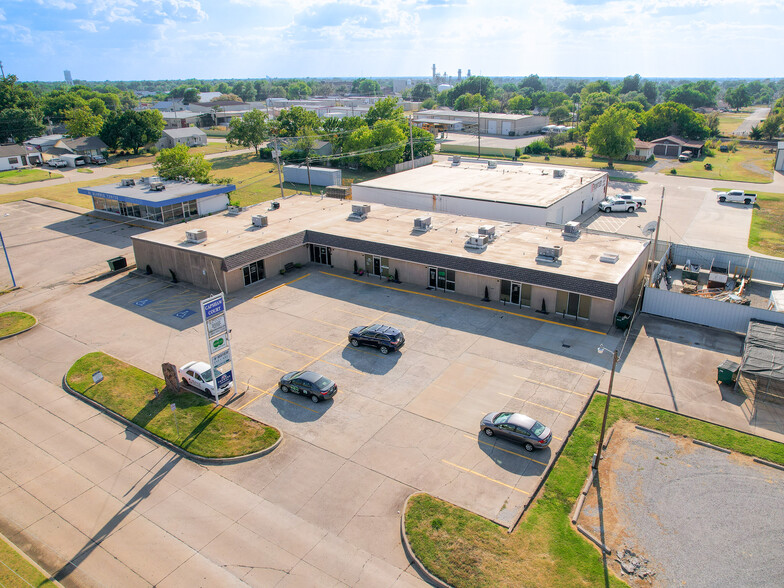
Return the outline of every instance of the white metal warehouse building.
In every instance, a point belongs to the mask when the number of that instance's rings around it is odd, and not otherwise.
[[[441,122],[458,122],[465,126],[475,127],[478,122],[480,132],[487,135],[518,136],[540,132],[543,127],[548,124],[549,120],[547,116],[520,114],[490,113],[483,112],[478,115],[476,112],[435,109],[436,110],[421,110],[415,113],[412,122],[416,125],[419,121],[426,122],[434,120]],[[460,130],[456,126],[454,130]]]

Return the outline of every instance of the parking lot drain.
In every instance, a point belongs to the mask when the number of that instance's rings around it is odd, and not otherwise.
[[[635,425],[635,428],[639,430],[655,434],[669,438],[670,436],[669,434],[653,429],[652,429],[638,425]]]
[[[693,439],[693,443],[705,447],[710,448],[723,453],[729,454],[733,453],[730,450],[705,442],[695,439]]]

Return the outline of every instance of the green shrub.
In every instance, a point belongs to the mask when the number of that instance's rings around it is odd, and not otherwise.
[[[549,153],[551,149],[547,141],[543,139],[537,139],[525,147],[525,153],[528,154],[538,155],[544,153]]]
[[[155,146],[150,146],[148,147],[147,148],[147,152],[152,155],[156,155],[158,152],[159,151],[157,147]]]
[[[670,174],[675,175],[677,175],[677,170],[676,168],[672,168],[670,171]]]
[[[567,148],[563,147],[562,147],[558,149],[558,154],[562,157],[568,157],[569,155],[569,151]]]
[[[583,157],[585,155],[586,151],[585,147],[581,145],[577,145],[571,148],[571,155],[577,158]]]

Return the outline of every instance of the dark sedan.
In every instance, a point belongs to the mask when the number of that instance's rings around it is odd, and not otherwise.
[[[550,428],[530,417],[518,413],[506,412],[494,412],[488,414],[481,420],[480,427],[487,436],[498,436],[523,445],[524,449],[530,452],[537,448],[546,448],[552,440],[552,434]]]
[[[405,341],[403,333],[398,329],[390,326],[376,324],[368,326],[361,326],[353,328],[350,332],[348,338],[351,345],[355,347],[362,345],[373,346],[378,348],[382,354],[386,354],[390,351],[395,351],[399,349],[403,346]]]
[[[309,396],[313,402],[318,402],[323,399],[330,399],[337,393],[337,385],[329,379],[315,372],[309,371],[296,371],[285,374],[280,380],[279,385],[282,392],[299,394]]]

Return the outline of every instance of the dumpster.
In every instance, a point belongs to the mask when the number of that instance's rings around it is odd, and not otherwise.
[[[625,330],[628,328],[631,322],[631,315],[625,312],[621,311],[617,313],[615,321],[615,325],[618,329]]]
[[[717,383],[732,384],[735,380],[740,367],[739,364],[730,360],[726,360],[718,366]]]
[[[127,261],[125,257],[121,256],[106,261],[108,262],[111,271],[116,271],[127,267]]]

